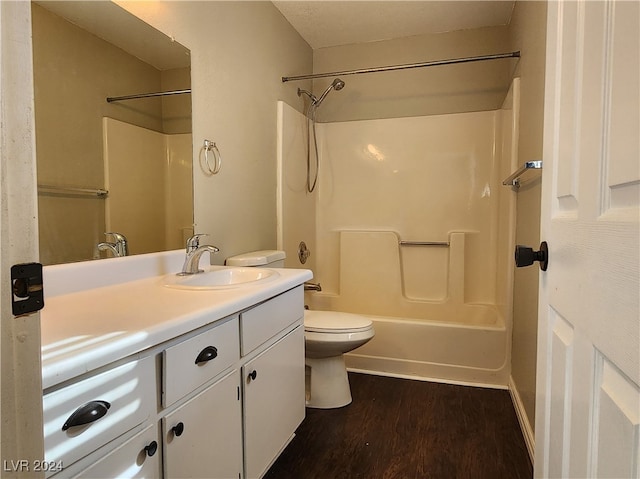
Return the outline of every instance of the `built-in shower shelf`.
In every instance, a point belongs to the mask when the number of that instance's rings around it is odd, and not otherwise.
[[[521,178],[528,170],[537,169],[542,169],[542,160],[537,160],[533,161],[528,161],[520,168],[502,182],[503,185],[508,186],[519,187]]]

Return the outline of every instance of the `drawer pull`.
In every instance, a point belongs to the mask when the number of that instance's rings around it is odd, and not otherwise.
[[[86,424],[96,421],[106,414],[111,405],[105,401],[97,400],[99,401],[92,401],[76,409],[67,420],[62,427],[62,431],[66,431],[69,428]]]
[[[247,374],[249,375],[248,376],[247,380],[255,380],[257,377],[257,372],[258,371],[254,370],[250,372],[252,373]]]
[[[184,426],[183,422],[179,422],[176,426],[174,426],[171,430],[175,436],[181,436],[184,431]]]
[[[144,448],[144,450],[149,458],[150,457],[154,456],[157,451],[158,445],[156,441],[153,441],[148,445]]]
[[[195,364],[205,363],[217,357],[218,352],[216,347],[212,346],[207,346],[199,353],[195,361]]]

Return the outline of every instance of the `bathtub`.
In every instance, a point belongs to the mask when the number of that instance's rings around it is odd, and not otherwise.
[[[305,118],[296,111],[283,109],[279,154],[280,182],[278,245],[288,252],[285,267],[300,267],[297,251],[302,240],[313,253],[304,267],[314,270],[314,282],[322,283],[322,292],[307,292],[304,302],[312,309],[362,314],[372,320],[376,333],[372,341],[344,356],[348,368],[353,371],[461,384],[506,388],[509,383],[512,321],[513,248],[515,244],[515,192],[502,186],[501,179],[509,175],[517,161],[517,99],[513,95],[503,110],[317,124],[321,155],[317,194],[308,195],[304,189],[306,148],[304,132]]]
[[[407,318],[363,315],[372,320],[376,334],[369,343],[344,356],[348,371],[466,385],[501,388],[507,388],[509,378],[507,329],[504,320],[497,307],[492,305],[464,305],[457,313],[465,317],[419,318]]]

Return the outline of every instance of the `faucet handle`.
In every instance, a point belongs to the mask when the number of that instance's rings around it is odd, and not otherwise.
[[[123,234],[116,232],[107,232],[103,234],[108,237],[109,235],[113,236],[113,237],[116,242],[119,241],[125,241],[126,243],[126,238]]]
[[[187,253],[191,252],[199,247],[200,239],[200,238],[204,236],[208,236],[208,234],[194,234],[194,235],[188,238],[186,242],[186,249]]]
[[[127,241],[126,237],[122,234],[117,232],[106,232],[105,235],[109,240],[109,236],[113,236],[114,244],[118,250],[120,256],[128,256],[128,248]]]

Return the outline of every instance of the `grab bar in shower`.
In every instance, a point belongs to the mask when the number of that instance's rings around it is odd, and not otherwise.
[[[449,247],[451,243],[447,242],[442,242],[420,241],[410,241],[400,240],[399,243],[400,246],[440,246]]]
[[[520,168],[501,183],[505,186],[512,186],[518,188],[520,185],[520,179],[523,174],[527,171],[531,169],[542,169],[542,160],[537,160],[533,161],[528,161]]]

